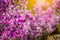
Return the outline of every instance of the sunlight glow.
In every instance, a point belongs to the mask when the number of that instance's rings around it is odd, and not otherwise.
[[[27,8],[28,10],[33,9],[34,6],[36,2],[36,0],[28,0]]]
[[[52,4],[53,0],[39,0],[39,3],[42,4],[42,9],[45,10],[49,7],[53,5]]]

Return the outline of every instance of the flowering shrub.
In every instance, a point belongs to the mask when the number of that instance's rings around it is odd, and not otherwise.
[[[0,10],[5,10],[6,9],[6,11],[3,12],[2,11],[0,11],[0,14],[3,14],[0,16],[1,20],[0,20],[0,40],[15,40],[16,39],[16,40],[29,40],[29,38],[32,38],[32,40],[33,40],[33,38],[41,37],[43,34],[45,30],[47,33],[52,33],[56,29],[56,26],[55,25],[57,25],[57,23],[59,23],[60,22],[60,15],[57,14],[57,10],[60,10],[60,9],[58,9],[60,7],[56,5],[59,5],[58,3],[56,4],[57,1],[56,0],[53,0],[53,1],[52,0],[48,1],[48,0],[45,0],[45,1],[43,0],[42,2],[41,0],[36,0],[36,3],[33,8],[31,9],[28,7],[30,10],[27,9],[27,7],[29,4],[28,4],[28,0],[24,0],[23,1],[21,0],[20,2],[19,0],[15,0],[15,1],[14,0],[3,0],[3,2],[2,1],[0,1],[2,6],[1,6],[1,9]],[[15,1],[19,1],[18,5],[17,2],[15,2]],[[53,3],[55,3],[54,6]],[[6,3],[6,5],[4,3]],[[34,12],[34,15],[33,15]],[[8,3],[10,3],[8,4]],[[6,6],[6,5],[8,5]],[[9,6],[7,7],[7,6]],[[58,1],[59,2],[59,1]],[[4,2],[4,3],[3,2]],[[43,4],[44,3],[44,4]],[[27,4],[28,4],[28,5]],[[27,5],[27,6],[26,5]],[[56,6],[56,7],[55,6]],[[57,9],[57,10],[56,10]]]

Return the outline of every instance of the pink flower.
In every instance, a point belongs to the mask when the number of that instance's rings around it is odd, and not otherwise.
[[[53,8],[54,6],[56,10],[57,9],[60,13],[60,0],[55,0],[53,3]]]

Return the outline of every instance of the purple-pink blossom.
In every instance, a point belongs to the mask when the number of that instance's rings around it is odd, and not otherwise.
[[[0,12],[1,15],[0,16],[1,19],[0,19],[0,33],[1,35],[0,35],[0,40],[14,40],[14,39],[23,40],[25,39],[25,40],[28,40],[28,37],[30,37],[30,38],[34,38],[34,37],[37,38],[37,37],[41,37],[42,36],[44,31],[46,31],[47,33],[52,33],[56,29],[56,26],[55,25],[57,25],[57,23],[59,23],[60,22],[60,15],[58,15],[56,9],[59,9],[60,7],[59,7],[59,1],[56,0],[56,2],[53,3],[56,3],[56,4],[53,5],[53,6],[50,6],[47,4],[47,5],[44,4],[36,3],[36,5],[34,6],[33,11],[32,10],[27,10],[26,8],[27,8],[26,4],[29,2],[25,3],[26,2],[26,0],[25,1],[22,1],[21,5],[22,5],[21,9],[19,9],[19,6],[14,4],[8,4],[8,7],[5,7],[6,5],[4,6],[4,4],[3,3],[1,4],[2,5],[0,10],[5,9],[6,8],[6,11],[5,12],[2,12],[2,11]],[[44,6],[49,6],[49,7],[48,7],[45,10],[42,7]],[[5,0],[4,2],[8,3],[7,2],[10,2],[10,0],[7,1],[7,0]],[[32,12],[34,11],[34,13],[35,15],[32,14]],[[14,1],[13,2],[14,3]],[[55,6],[57,6],[55,7]],[[55,9],[55,8],[57,8]],[[38,1],[38,0],[37,0]],[[57,3],[56,2],[57,2]],[[3,7],[4,6],[4,7]],[[2,14],[1,14],[2,13]]]

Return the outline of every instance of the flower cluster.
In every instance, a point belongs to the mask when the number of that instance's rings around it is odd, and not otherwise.
[[[6,0],[0,0],[0,20],[4,17],[2,16],[4,12],[5,13],[6,12],[10,2],[12,1]]]
[[[4,1],[0,0],[0,15],[1,13],[1,12],[6,11],[6,7],[8,6]]]
[[[40,26],[36,25],[36,22],[34,25],[35,18],[31,13],[31,11],[25,10],[19,10],[18,7],[14,6],[16,5],[12,6],[14,5],[10,5],[7,12],[5,13],[3,13],[3,18],[1,22],[2,23],[4,24],[4,28],[2,25],[4,31],[0,34],[2,34],[1,39],[2,40],[6,39],[7,38],[9,39],[7,40],[12,39],[10,40],[15,39],[16,39],[16,37],[20,39],[18,40],[22,40],[26,38],[24,38],[25,36],[28,37],[29,34],[32,38],[34,36],[38,37],[36,36],[41,36],[42,32],[42,28]],[[29,39],[25,39],[27,40]],[[12,10],[12,8],[13,8],[13,9]],[[1,28],[1,30],[2,30],[2,29]]]
[[[8,5],[7,11],[2,13],[2,15],[0,17],[2,19],[0,20],[0,40],[29,40],[29,38],[32,38],[33,39],[33,38],[41,37],[42,36],[44,31],[48,32],[48,33],[52,33],[55,30],[56,27],[55,26],[57,23],[59,23],[60,20],[60,15],[57,15],[57,12],[56,9],[57,9],[57,5],[55,5],[53,6],[53,3],[49,2],[48,0],[47,3],[43,4],[41,3],[41,4],[39,3],[40,0],[39,1],[37,0],[37,2],[36,3],[35,6],[34,6],[33,11],[32,10],[27,10],[26,8],[28,7],[26,5],[28,2],[26,2],[27,0],[24,0],[23,1],[22,0],[18,2],[21,3],[22,7],[20,5],[18,6],[18,5],[16,5],[15,1],[13,1],[14,4],[10,4]],[[5,7],[3,7],[4,6],[3,3],[1,5],[3,5],[3,6],[1,7],[1,9],[5,8]],[[34,11],[34,13],[35,15],[32,14],[32,12]],[[56,2],[55,1],[53,1],[56,4]],[[7,1],[6,0],[5,1],[7,3]],[[19,9],[20,6],[21,8]],[[45,4],[47,4],[46,6]],[[54,6],[56,6],[55,8]],[[50,3],[50,6],[49,3]],[[9,0],[8,0],[9,1]],[[59,2],[59,1],[58,1]],[[52,5],[51,4],[52,4]],[[59,5],[59,4],[58,4]],[[59,6],[58,6],[59,7]],[[3,7],[3,8],[2,8]],[[1,11],[2,12],[2,11]],[[0,14],[1,14],[1,13]]]
[[[60,11],[60,0],[55,0],[54,2],[54,6],[59,13]]]
[[[38,22],[40,26],[42,26],[47,32],[53,32],[55,30],[56,27],[55,26],[58,22],[60,20],[60,16],[59,15],[57,15],[57,11],[56,11],[57,7],[56,6],[60,4],[57,4],[56,2],[57,2],[57,0],[36,0],[36,5],[35,6],[34,9],[33,9],[36,14],[36,15],[38,19]],[[45,3],[43,4],[43,2]],[[57,5],[55,5],[56,3]],[[60,7],[58,6],[58,8]],[[60,2],[58,1],[58,2]],[[55,3],[55,4],[54,3]]]

